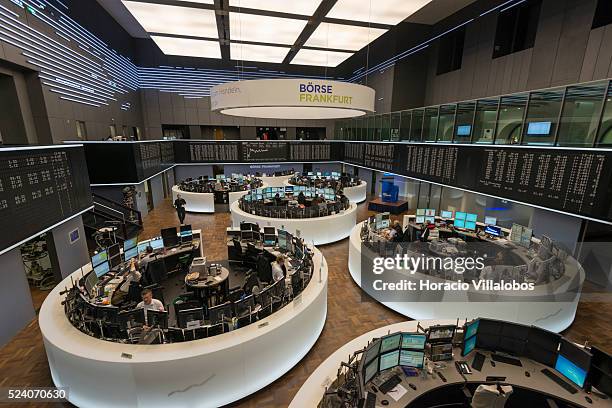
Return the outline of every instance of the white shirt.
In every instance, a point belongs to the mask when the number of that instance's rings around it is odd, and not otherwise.
[[[283,279],[284,275],[283,270],[281,266],[278,262],[273,262],[272,265],[272,275],[273,279],[275,282],[280,280]]]
[[[156,299],[152,299],[150,304],[145,304],[143,300],[137,304],[136,308],[143,308],[146,310],[160,311],[164,311],[164,307],[161,301],[160,301]]]
[[[119,289],[121,291],[127,293],[129,292],[130,283],[134,281],[135,282],[139,282],[141,278],[141,273],[136,270],[134,270],[129,272],[124,281],[121,285]]]

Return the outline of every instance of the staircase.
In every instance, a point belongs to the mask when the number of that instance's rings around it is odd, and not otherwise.
[[[92,237],[102,228],[107,227],[116,227],[115,235],[118,242],[122,242],[130,238],[136,237],[143,229],[142,217],[141,212],[130,208],[120,203],[96,194],[92,194],[94,208],[82,215],[87,237]],[[96,248],[95,240],[92,238],[90,248]]]

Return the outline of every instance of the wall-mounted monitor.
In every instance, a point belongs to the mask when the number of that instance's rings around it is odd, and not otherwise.
[[[551,122],[549,121],[544,121],[542,122],[532,122],[528,124],[527,133],[529,135],[541,135],[545,136],[550,134],[551,128]]]
[[[471,125],[458,125],[456,135],[459,136],[470,136],[471,132]]]

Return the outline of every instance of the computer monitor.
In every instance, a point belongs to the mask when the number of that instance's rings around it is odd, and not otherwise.
[[[132,248],[137,247],[137,238],[132,238],[124,241],[123,246],[124,252]]]
[[[459,136],[469,136],[471,133],[471,125],[458,125],[456,135]]]
[[[148,326],[153,327],[159,328],[164,330],[168,328],[168,311],[146,310],[146,320]]]
[[[294,187],[292,186],[286,186],[284,190],[286,194],[292,194],[294,191]]]
[[[364,383],[368,383],[378,372],[379,359],[377,356],[373,361],[369,362],[365,367],[364,379]]]
[[[161,234],[163,242],[164,247],[173,247],[178,245],[179,243],[179,238],[177,234],[177,230],[176,227],[169,227],[171,228],[166,228],[161,230]]]
[[[436,326],[430,326],[428,333],[428,338],[429,342],[435,342],[452,341],[455,332],[456,326],[454,325],[440,325]]]
[[[481,318],[479,321],[477,333],[476,347],[483,349],[490,350],[497,350],[499,346],[502,329],[504,322],[497,320],[489,319],[485,319]]]
[[[264,235],[275,235],[276,233],[276,228],[273,226],[264,226]]]
[[[594,388],[612,398],[612,356],[595,346],[591,346],[590,352],[592,353],[591,366],[588,377],[588,381]]]
[[[426,211],[426,209],[417,209],[416,211],[416,215],[418,216],[420,215],[424,216]]]
[[[278,241],[278,245],[281,250],[288,251],[287,242],[287,232],[283,230],[278,230],[278,235],[277,237]]]
[[[425,213],[426,216],[435,217],[436,213],[436,210],[434,209],[427,209],[426,208]]]
[[[94,271],[90,272],[85,278],[84,282],[84,286],[86,290],[89,294],[92,294],[92,290],[94,286],[98,283],[98,277]]]
[[[139,308],[118,313],[118,319],[121,329],[125,330],[133,327],[142,326],[145,324],[145,308]]]
[[[465,220],[461,219],[458,219],[456,217],[453,223],[454,227],[459,228],[465,228]]]
[[[485,216],[484,220],[484,224],[486,225],[495,226],[497,222],[497,218],[495,217],[489,216]]]
[[[416,217],[415,223],[416,222],[418,224],[423,224],[425,221],[425,216],[421,216],[419,215],[417,216]]]
[[[241,240],[246,241],[252,241],[254,240],[254,236],[252,231],[241,231]]]
[[[241,222],[240,225],[240,230],[243,231],[252,231],[252,223],[246,222]]]
[[[559,351],[555,365],[555,369],[565,377],[579,387],[584,388],[585,381],[591,365],[591,353],[569,341],[563,338],[561,340]]]
[[[227,319],[232,319],[232,304],[228,302],[224,304],[216,306],[209,308],[209,320],[212,325],[222,323]]]
[[[138,248],[136,247],[134,247],[129,249],[124,252],[125,261],[128,261],[138,256]]]
[[[162,249],[164,246],[164,241],[162,237],[156,237],[149,242],[149,244],[154,250],[158,249]]]
[[[504,352],[517,356],[521,356],[524,355],[526,346],[531,328],[530,326],[509,322],[503,322],[499,342],[498,350]]]
[[[191,236],[192,234],[192,225],[188,224],[186,224],[180,226],[180,237]]]
[[[111,269],[117,268],[123,261],[122,258],[121,253],[118,253],[117,255],[109,259],[108,263],[109,263]]]
[[[468,339],[476,335],[477,334],[480,321],[479,319],[476,319],[466,323],[464,327],[464,339]]]
[[[365,363],[367,364],[375,358],[377,357],[380,351],[381,341],[377,340],[370,343],[364,354]]]
[[[390,350],[396,349],[399,348],[401,339],[401,333],[395,333],[397,334],[392,334],[381,338],[381,344],[380,353],[384,353]]]
[[[551,122],[549,121],[544,121],[540,122],[534,122],[528,123],[527,134],[530,135],[548,135],[550,134],[551,126]]]
[[[399,358],[400,352],[399,350],[395,350],[388,353],[382,354],[380,356],[380,371],[382,371],[395,367],[399,365]]]
[[[119,308],[114,306],[100,305],[95,306],[95,314],[96,314],[95,318],[100,321],[110,324],[118,324],[118,314]]]
[[[103,250],[98,252],[98,253],[91,257],[91,262],[93,267],[97,266],[103,262],[108,261],[109,258],[106,250]]]
[[[503,233],[500,227],[488,225],[486,226],[485,227],[484,232],[489,235],[496,237],[503,237]]]
[[[264,233],[263,245],[267,247],[271,247],[276,245],[276,235],[265,235]]]
[[[452,211],[448,211],[444,210],[442,211],[441,212],[441,218],[445,219],[449,219],[453,218],[453,213]]]
[[[120,255],[120,245],[118,244],[114,244],[107,248],[107,250],[108,258],[111,259],[119,255]]]
[[[466,221],[473,222],[477,222],[477,214],[469,213],[467,213],[466,216]]]
[[[401,350],[400,352],[399,365],[403,366],[419,368],[423,368],[424,360],[425,355],[423,351]]]
[[[476,222],[470,221],[465,221],[464,228],[471,231],[475,231],[476,229]]]
[[[464,339],[462,348],[462,352],[461,355],[464,356],[468,355],[476,346],[477,336],[473,336],[467,339]]]
[[[465,220],[467,215],[467,213],[463,212],[459,212],[458,210],[455,214],[455,220]]]
[[[425,348],[426,340],[427,336],[425,334],[409,333],[402,333],[402,339],[401,346],[403,349],[424,350]]]
[[[425,216],[425,221],[427,221],[431,224],[434,224],[435,222],[435,217],[433,216]]]
[[[106,261],[99,264],[93,268],[96,275],[99,278],[103,276],[110,271],[110,266],[109,261]]]
[[[538,327],[532,326],[529,331],[523,355],[542,364],[552,367],[555,365],[559,344],[561,340],[561,335]]]
[[[196,308],[182,310],[178,312],[178,327],[183,328],[195,328],[200,327],[201,323],[204,319],[203,308],[200,307]]]

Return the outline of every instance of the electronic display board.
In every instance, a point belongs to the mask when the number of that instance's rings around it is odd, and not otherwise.
[[[332,160],[332,150],[331,143],[319,142],[315,142],[313,143],[291,143],[289,146],[289,161],[303,162],[304,161],[327,161]]]
[[[241,142],[242,154],[242,158],[244,162],[255,162],[262,161],[271,162],[276,161],[281,162],[287,160],[288,145],[287,142],[267,141],[255,142],[249,141]]]
[[[240,146],[239,142],[209,141],[211,142],[190,142],[188,145],[188,156],[185,158],[187,162],[203,163],[201,162],[217,163],[236,162],[240,161],[239,150]]]
[[[92,205],[92,198],[83,148],[79,146],[67,146],[48,148],[0,148],[0,230],[5,231],[0,236],[0,251],[20,242],[86,209]]]

